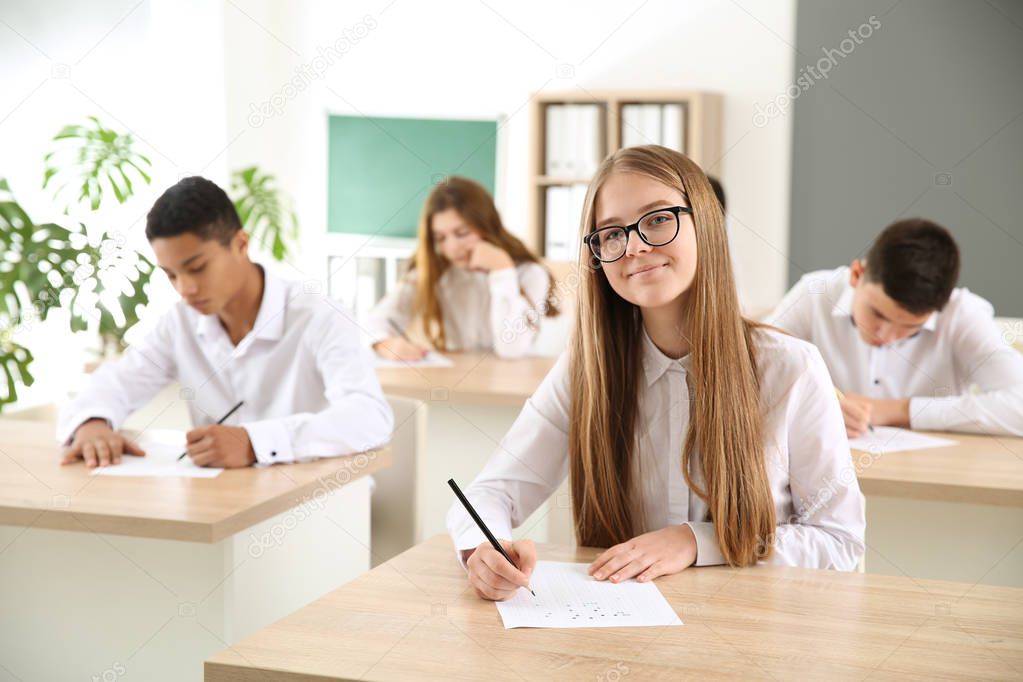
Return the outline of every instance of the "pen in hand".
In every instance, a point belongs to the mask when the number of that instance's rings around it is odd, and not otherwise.
[[[244,404],[244,401],[240,401],[232,408],[222,417],[215,423],[222,424]],[[182,460],[187,454],[187,449],[178,457],[176,461]]]
[[[460,489],[454,479],[449,479],[448,484],[454,492],[456,496],[490,543],[513,567],[518,568],[492,533],[479,516]],[[527,588],[534,597],[536,596],[533,590],[527,586]]]
[[[835,386],[835,391],[837,395],[840,400],[845,400],[845,396],[843,392]],[[874,428],[873,424],[868,423],[868,428],[870,432],[874,432]]]

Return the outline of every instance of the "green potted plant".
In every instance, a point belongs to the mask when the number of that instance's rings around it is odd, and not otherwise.
[[[147,290],[155,265],[143,254],[127,246],[123,233],[105,231],[90,238],[87,228],[80,223],[70,228],[52,223],[36,224],[15,198],[6,180],[0,177],[0,410],[17,400],[17,385],[30,386],[34,380],[30,367],[34,359],[31,350],[15,341],[16,331],[47,317],[53,309],[67,307],[72,332],[94,329],[100,340],[100,355],[105,357],[125,350],[125,333],[138,321],[148,299]],[[72,207],[86,207],[91,212],[101,209],[111,196],[121,205],[134,195],[139,183],[150,184],[150,160],[137,151],[134,136],[105,127],[96,117],[90,116],[85,124],[65,126],[53,139],[56,147],[46,155],[43,183],[67,215]],[[298,227],[295,213],[276,185],[275,177],[251,165],[232,174],[231,188],[241,222],[256,242],[280,262],[293,253]]]

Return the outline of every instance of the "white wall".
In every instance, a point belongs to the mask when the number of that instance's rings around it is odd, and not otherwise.
[[[300,268],[319,277],[323,271],[314,236],[326,229],[326,113],[429,117],[507,117],[501,128],[503,165],[499,173],[498,201],[507,224],[516,232],[525,233],[528,205],[530,122],[528,102],[532,92],[587,88],[689,88],[713,90],[726,96],[722,160],[708,171],[721,176],[729,196],[729,211],[742,298],[748,310],[768,308],[783,294],[786,272],[790,123],[784,116],[759,129],[751,122],[755,103],[768,101],[790,84],[793,65],[795,2],[689,2],[605,3],[595,12],[593,2],[431,2],[290,2],[287,17],[279,4],[265,1],[225,7],[228,63],[228,136],[243,133],[227,151],[230,167],[256,160],[279,173],[285,185],[297,196],[308,249]],[[252,105],[269,101],[302,67],[311,67],[318,52],[368,20],[376,24],[310,86],[285,102],[281,112],[254,129],[247,121]],[[571,65],[572,78],[556,78],[557,65]]]
[[[201,173],[226,186],[229,171],[254,162],[279,176],[283,188],[295,198],[303,234],[302,253],[282,274],[301,279],[322,279],[326,273],[322,247],[326,221],[327,113],[428,117],[502,118],[497,200],[508,225],[519,234],[526,231],[530,93],[588,88],[703,88],[725,95],[724,156],[710,171],[721,176],[729,195],[729,212],[742,299],[749,311],[767,308],[783,294],[786,267],[791,123],[783,116],[760,128],[753,126],[754,104],[768,101],[789,84],[793,70],[795,0],[594,3],[590,2],[409,2],[273,2],[269,0],[95,0],[87,4],[66,0],[42,4],[0,0],[0,176],[7,177],[21,201],[39,221],[55,218],[53,204],[41,190],[42,158],[59,127],[94,113],[109,125],[134,132],[154,162],[154,184],[129,204],[88,220],[91,226],[119,231],[144,250],[144,215],[157,194],[185,174]],[[59,323],[18,332],[50,364],[36,363],[36,369],[55,386],[80,360]],[[322,67],[317,54],[347,34],[352,40],[346,52],[305,88],[286,97],[280,114],[255,122],[251,108],[280,95],[297,70]],[[175,299],[161,276],[155,277],[156,312]],[[571,77],[557,78],[557,66],[570,65]]]

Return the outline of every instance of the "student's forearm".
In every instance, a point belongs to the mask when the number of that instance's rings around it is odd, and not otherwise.
[[[281,418],[245,423],[258,463],[288,463],[321,457],[344,456],[377,448],[388,442],[393,426],[393,416],[388,405],[369,396],[352,395],[337,404],[317,413],[296,414]]]
[[[906,428],[910,427],[910,398],[892,399],[872,400],[873,408],[870,421],[873,425],[893,426]]]
[[[990,435],[1023,436],[1023,386],[982,393],[943,397],[916,397],[911,399],[911,422],[914,429],[986,434]]]

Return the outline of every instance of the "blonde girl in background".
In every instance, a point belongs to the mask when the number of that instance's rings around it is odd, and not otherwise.
[[[529,352],[539,331],[540,319],[559,313],[554,303],[551,274],[536,255],[505,228],[493,201],[485,188],[470,179],[452,176],[436,186],[425,203],[420,220],[417,249],[405,277],[371,312],[368,324],[375,351],[384,358],[410,360],[422,359],[428,349],[410,341],[404,333],[417,318],[431,346],[439,351],[492,351],[503,358],[521,357]]]

